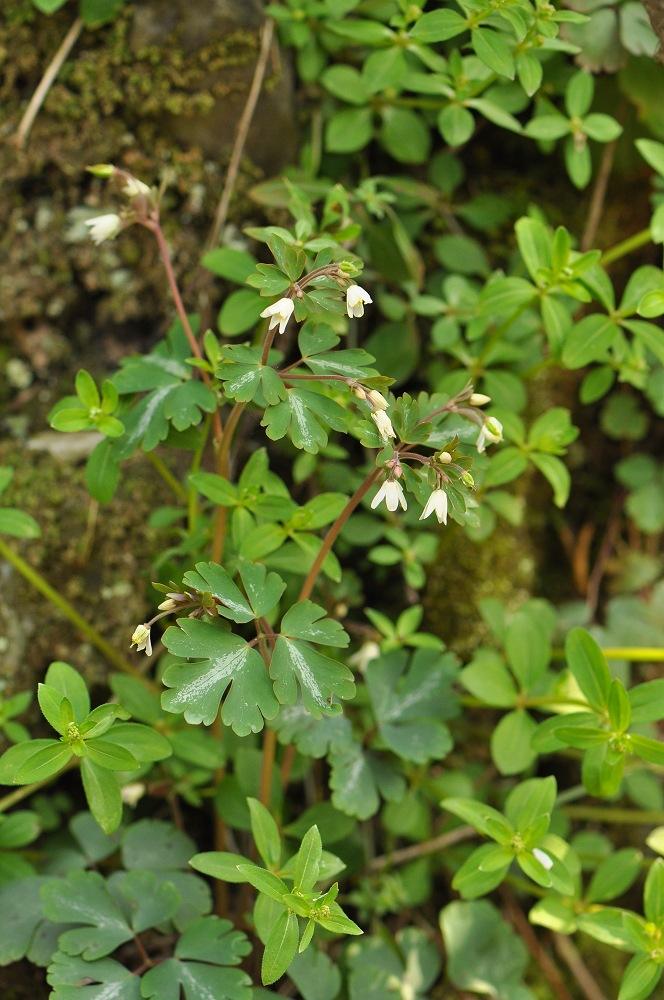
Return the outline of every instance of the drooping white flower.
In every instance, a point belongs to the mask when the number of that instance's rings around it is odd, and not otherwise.
[[[539,848],[533,848],[533,855],[537,861],[541,864],[544,869],[548,871],[552,868],[554,863],[551,857],[546,852]]]
[[[135,807],[141,799],[146,793],[146,785],[141,782],[134,782],[123,786],[121,789],[121,797],[123,802],[131,807]]]
[[[482,426],[477,441],[477,449],[480,453],[484,452],[487,444],[500,443],[503,439],[503,425],[496,417],[489,417]]]
[[[367,291],[357,284],[353,284],[348,287],[346,294],[346,299],[347,313],[350,318],[361,318],[364,314],[364,305],[372,303],[372,299]]]
[[[359,671],[363,673],[370,662],[380,656],[381,651],[378,643],[371,641],[367,641],[351,656],[347,659],[349,664],[356,667]]]
[[[371,508],[376,509],[380,503],[384,501],[388,510],[392,512],[396,511],[400,505],[404,512],[407,508],[407,504],[403,489],[401,485],[398,481],[391,479],[387,479],[383,483],[374,497],[371,503]]]
[[[447,524],[448,508],[448,497],[446,491],[440,488],[433,491],[430,495],[420,516],[420,520],[426,519],[434,512],[439,523],[443,524]]]
[[[122,228],[122,222],[120,216],[114,213],[109,213],[86,220],[85,225],[89,227],[91,238],[96,245],[98,245],[107,240],[115,238]]]
[[[371,417],[375,424],[385,444],[391,439],[396,438],[396,434],[393,427],[390,419],[385,410],[378,410],[371,413]]]
[[[277,326],[279,327],[279,333],[283,334],[290,319],[294,311],[294,303],[292,299],[287,297],[283,297],[265,309],[261,313],[261,318],[270,318],[269,329],[270,330]]]
[[[483,406],[491,402],[491,397],[485,394],[481,393],[472,393],[469,399],[469,403],[474,406],[479,407]]]
[[[147,656],[152,656],[152,649],[150,627],[146,624],[139,624],[133,632],[130,647],[135,645],[138,652],[145,651]]]
[[[367,394],[368,399],[375,410],[387,410],[389,404],[383,395],[378,390],[370,389]]]
[[[129,175],[123,187],[123,192],[127,197],[132,198],[139,196],[150,196],[151,192],[151,188],[141,180]]]

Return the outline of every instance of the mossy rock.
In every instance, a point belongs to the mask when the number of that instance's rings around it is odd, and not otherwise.
[[[229,153],[255,68],[262,18],[258,0],[212,0],[204,5],[178,0],[145,0],[127,3],[112,24],[93,30],[84,30],[50,90],[22,151],[11,142],[23,111],[71,23],[71,4],[49,17],[38,12],[30,0],[5,0],[0,11],[0,92],[4,121],[0,160],[3,180],[0,297],[0,317],[10,335],[19,336],[32,324],[48,324],[61,331],[83,320],[93,327],[150,322],[153,329],[171,310],[161,268],[148,234],[134,228],[99,250],[87,240],[83,219],[112,207],[114,194],[84,171],[87,164],[112,161],[153,184],[167,180],[163,214],[174,248],[178,272],[185,280],[197,265],[223,184]],[[291,81],[287,61],[274,56],[269,65],[237,187],[236,218],[247,216],[246,189],[267,171],[275,171],[292,158],[295,139]]]
[[[129,640],[135,624],[148,617],[150,564],[158,543],[148,521],[155,504],[172,502],[164,485],[142,456],[126,465],[122,486],[114,501],[98,509],[87,493],[81,467],[58,460],[47,453],[39,453],[26,463],[24,451],[8,443],[0,447],[0,464],[15,466],[15,477],[2,500],[35,516],[42,530],[42,538],[24,543],[12,539],[8,543],[90,622],[110,644],[129,655]],[[0,634],[3,647],[0,651],[0,679],[10,691],[32,688],[52,660],[61,659],[72,663],[93,683],[104,683],[109,667],[99,652],[79,634],[75,627],[4,560],[0,566]]]

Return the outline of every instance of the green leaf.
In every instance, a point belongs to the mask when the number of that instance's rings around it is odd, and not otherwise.
[[[94,818],[105,833],[111,834],[118,828],[122,820],[122,801],[120,789],[117,779],[113,773],[95,763],[92,759],[84,758],[81,763],[81,777],[87,801]]]
[[[100,394],[92,376],[86,370],[80,369],[75,377],[75,386],[77,395],[83,406],[89,410],[99,407],[101,402]]]
[[[622,895],[633,884],[640,872],[642,857],[641,852],[633,848],[624,848],[613,853],[598,865],[592,877],[584,898],[590,903],[603,903]]]
[[[271,405],[264,414],[260,424],[266,428],[267,436],[272,440],[279,440],[288,434],[296,448],[315,454],[328,443],[328,427],[337,430],[346,430],[348,415],[338,403],[321,393],[297,388],[288,388],[284,390],[285,398],[275,405]]]
[[[523,473],[527,468],[528,460],[521,450],[516,447],[505,447],[492,457],[484,479],[486,486],[498,486],[511,482]]]
[[[225,300],[218,316],[217,323],[219,331],[226,336],[237,336],[251,329],[256,325],[265,306],[265,302],[260,294],[250,289],[241,289],[231,293]]]
[[[80,955],[89,961],[108,955],[123,943],[132,939],[134,933],[118,905],[110,893],[103,877],[96,872],[77,871],[65,878],[53,880],[42,889],[44,913],[49,919],[57,923],[83,925],[67,931],[59,938],[60,949],[71,955]]]
[[[193,856],[188,863],[196,870],[219,880],[232,883],[244,883],[246,879],[244,874],[238,870],[238,866],[252,864],[247,858],[241,855],[229,852],[204,852]]]
[[[611,676],[602,651],[589,633],[582,629],[576,627],[568,634],[565,645],[566,658],[570,669],[589,704],[599,714],[607,709]]]
[[[244,876],[244,881],[248,882],[260,892],[280,902],[281,902],[284,895],[288,894],[289,889],[285,882],[276,875],[256,865],[250,864],[238,864],[238,872]]]
[[[411,37],[421,42],[428,43],[442,42],[454,37],[466,30],[467,26],[466,20],[458,12],[449,9],[426,12],[417,20],[410,32]]]
[[[399,650],[373,660],[368,664],[365,677],[381,738],[389,748],[401,758],[423,764],[430,760],[441,760],[452,748],[452,738],[443,720],[453,717],[458,709],[452,686],[456,676],[457,666],[454,656],[434,650],[422,649],[410,656],[405,650]]]
[[[471,32],[471,43],[478,58],[496,74],[513,80],[515,76],[515,66],[513,53],[502,34],[489,28],[477,28]]]
[[[119,12],[124,4],[125,0],[80,0],[80,15],[87,27],[96,27],[104,24],[112,20]]]
[[[664,966],[656,962],[647,954],[638,954],[633,957],[628,964],[622,979],[618,996],[618,1000],[644,1000],[651,995],[660,980],[664,970]]]
[[[344,647],[348,646],[350,639],[340,623],[326,617],[325,609],[308,600],[293,605],[284,616],[281,623],[280,630],[283,635],[291,638],[305,640],[316,644],[337,647]]]
[[[270,675],[274,682],[274,691],[281,704],[290,705],[295,703],[299,686],[305,708],[316,717],[326,714],[334,714],[340,709],[333,699],[348,699],[354,697],[355,687],[352,672],[343,664],[319,653],[304,642],[293,640],[281,635],[277,640],[270,666]]]
[[[188,478],[189,484],[204,496],[220,506],[229,507],[234,506],[238,501],[238,492],[236,487],[227,480],[215,473],[198,472],[190,474]]]
[[[167,712],[184,713],[186,721],[192,724],[212,725],[218,714],[220,703],[229,688],[222,710],[222,721],[241,736],[261,731],[265,719],[274,718],[278,710],[278,704],[273,692],[261,656],[240,637],[222,631],[211,623],[189,619],[179,619],[177,627],[170,627],[163,636],[164,645],[174,655],[198,660],[193,665],[173,664],[166,669],[163,679],[165,685],[173,689],[162,694],[162,705]]]
[[[125,747],[116,745],[109,740],[96,739],[85,740],[85,755],[95,764],[102,768],[113,771],[130,771],[138,768],[138,761]]]
[[[472,826],[481,833],[486,836],[496,839],[500,838],[500,842],[508,842],[513,834],[513,828],[506,818],[492,807],[484,803],[464,798],[446,798],[441,803],[441,807],[452,813]]]
[[[475,121],[472,113],[460,105],[456,104],[451,104],[440,112],[438,119],[438,128],[443,138],[453,147],[461,146],[472,137],[475,127]]]
[[[591,73],[579,71],[570,78],[565,91],[565,104],[567,112],[570,118],[574,117],[581,118],[587,114],[591,106],[594,94],[594,79]]]
[[[564,345],[562,358],[565,366],[571,369],[577,369],[583,367],[592,361],[603,361],[609,349],[620,334],[619,328],[610,316],[603,314],[593,314],[583,318],[571,328]]]
[[[352,153],[363,149],[371,140],[373,133],[372,111],[366,107],[361,108],[345,109],[332,114],[327,123],[325,136],[326,148],[331,153]]]
[[[61,661],[54,661],[48,668],[45,678],[45,684],[59,692],[71,705],[74,715],[74,721],[78,723],[82,722],[90,712],[90,699],[86,684],[80,673],[68,664]]]
[[[322,75],[321,80],[324,87],[335,96],[346,102],[357,105],[366,104],[370,98],[370,91],[365,81],[355,67],[341,64],[334,64],[326,69]]]
[[[47,779],[62,770],[71,759],[73,754],[70,748],[56,740],[48,739],[26,741],[11,747],[0,757],[0,784],[24,785]]]
[[[661,176],[664,177],[664,143],[654,141],[647,139],[637,139],[635,144],[639,152],[650,166]]]
[[[568,501],[571,488],[571,476],[567,468],[561,460],[553,455],[534,452],[529,456],[532,462],[546,478],[553,490],[555,505],[560,508],[564,507]]]
[[[0,849],[4,850],[24,847],[36,839],[41,830],[40,820],[36,813],[25,810],[18,810],[7,816],[0,816]]]
[[[391,156],[400,163],[417,164],[425,162],[429,155],[431,144],[430,132],[426,124],[418,114],[408,108],[388,108],[384,110],[380,138],[384,147]]]
[[[25,539],[33,539],[41,536],[41,528],[35,519],[30,515],[24,512],[14,508],[0,508],[0,533],[14,537]]]
[[[163,760],[171,756],[173,751],[168,739],[150,726],[129,722],[120,722],[115,724],[105,736],[105,742],[115,744],[125,749],[140,763],[149,763]]]
[[[187,926],[175,948],[175,957],[151,969],[142,979],[142,996],[148,1000],[179,1000],[181,988],[188,1000],[250,1000],[253,994],[250,977],[242,970],[224,967],[239,964],[242,959],[252,949],[244,933],[235,930],[230,921],[213,916],[205,916]]]
[[[201,261],[202,265],[214,274],[218,276],[238,284],[243,284],[254,271],[256,266],[256,262],[253,256],[246,251],[227,247],[218,247],[204,254]]]
[[[195,571],[189,571],[183,575],[183,585],[202,594],[210,593],[222,603],[217,608],[219,614],[237,623],[246,623],[254,619],[254,613],[247,600],[226,571],[216,563],[206,563],[200,562],[196,564]]]
[[[664,920],[664,859],[659,858],[652,863],[647,876],[644,891],[644,911],[647,919],[656,924],[661,924]]]
[[[299,892],[306,893],[313,889],[320,876],[320,868],[322,856],[322,843],[318,828],[315,824],[308,830],[303,839],[294,860],[293,876],[294,886]]]
[[[277,981],[287,970],[296,954],[299,940],[299,932],[298,919],[292,912],[284,911],[278,916],[267,940],[261,966],[261,975],[263,984],[269,985]]]
[[[250,797],[247,801],[250,813],[252,834],[259,854],[267,868],[276,869],[280,865],[282,851],[281,840],[276,822],[264,805],[257,800]]]
[[[607,707],[608,707],[609,720],[614,731],[620,732],[624,732],[629,728],[631,720],[631,706],[628,694],[624,686],[620,680],[616,678],[611,682],[609,690]]]
[[[511,707],[515,704],[517,697],[517,691],[511,676],[498,653],[488,649],[479,649],[472,661],[460,673],[459,678],[464,687],[473,695],[486,704],[495,707]]]
[[[94,499],[103,504],[110,502],[114,497],[120,478],[120,467],[112,442],[107,439],[99,442],[88,458],[85,469],[85,480],[88,491]]]
[[[402,801],[406,788],[403,776],[388,762],[376,754],[364,751],[359,743],[352,742],[333,749],[330,755],[331,774],[330,779],[330,787],[333,791],[332,802],[335,807],[343,812],[361,819],[367,819],[376,813],[379,807],[381,796],[389,801]]]
[[[612,117],[605,114],[594,113],[587,116],[583,121],[582,129],[588,137],[598,142],[607,143],[616,139],[621,135],[623,130],[621,125]]]
[[[523,834],[544,819],[550,818],[554,808],[557,791],[556,779],[552,776],[545,778],[533,778],[522,782],[510,791],[505,804],[505,815],[514,828]]]
[[[491,738],[491,752],[492,758],[501,775],[511,775],[518,774],[528,769],[537,758],[537,753],[531,748],[531,741],[537,725],[528,713],[522,710],[518,710],[509,713],[503,717],[493,731]]]
[[[48,982],[54,988],[50,995],[55,1000],[77,1000],[81,995],[81,990],[85,989],[86,1000],[104,1000],[109,997],[113,1000],[141,1000],[141,980],[122,964],[112,959],[104,959],[89,962],[57,951],[53,957],[48,969]]]
[[[521,981],[530,960],[525,946],[513,928],[502,917],[499,911],[490,903],[484,900],[473,902],[452,902],[443,909],[440,915],[440,924],[448,960],[447,973],[452,983],[460,990],[478,992],[492,996],[518,999],[527,995]]]

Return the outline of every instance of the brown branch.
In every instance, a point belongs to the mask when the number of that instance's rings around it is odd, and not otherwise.
[[[617,139],[605,145],[598,170],[590,201],[588,214],[580,245],[581,251],[586,252],[593,246],[602,217],[608,185],[614,161],[617,143]]]
[[[584,963],[578,951],[570,938],[562,934],[554,933],[552,937],[556,950],[569,969],[586,1000],[606,1000],[605,996],[592,975]]]
[[[372,872],[380,871],[386,868],[406,863],[412,860],[442,851],[455,844],[475,836],[476,832],[471,826],[462,826],[442,834],[428,841],[412,845],[372,859],[366,869]]]
[[[548,953],[543,947],[510,888],[504,883],[500,890],[501,895],[505,903],[506,915],[519,934],[533,959],[537,964],[550,987],[552,996],[559,1000],[573,1000],[572,996],[568,990],[555,964]]]
[[[63,65],[79,37],[84,26],[82,19],[78,17],[72,24],[49,64],[31,98],[18,126],[16,133],[11,140],[17,149],[23,149],[36,118],[45,100]]]
[[[248,135],[261,91],[266,71],[274,34],[274,21],[270,17],[264,22],[261,32],[259,52],[252,80],[244,109],[240,118],[222,192],[207,243],[208,249],[216,246],[226,221]]]

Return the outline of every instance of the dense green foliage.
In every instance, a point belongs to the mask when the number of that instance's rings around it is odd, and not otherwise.
[[[0,730],[10,745],[0,760],[0,782],[17,787],[0,801],[0,961],[45,965],[54,1000],[248,1000],[287,975],[305,1000],[453,996],[456,990],[516,1000],[552,995],[527,956],[541,962],[522,908],[544,944],[572,934],[597,970],[617,951],[602,986],[621,1000],[646,1000],[664,971],[664,747],[656,733],[664,714],[664,682],[647,669],[662,646],[661,605],[662,466],[648,446],[664,395],[664,271],[654,263],[664,242],[664,128],[651,101],[634,96],[652,71],[653,37],[639,3],[597,9],[590,19],[571,9],[528,0],[445,3],[403,0],[292,0],[269,6],[307,95],[301,163],[251,192],[264,221],[202,255],[202,267],[226,284],[215,325],[183,303],[163,230],[169,198],[116,165],[90,167],[108,188],[109,212],[87,220],[95,244],[137,225],[157,241],[178,318],[146,354],[129,357],[100,385],[84,370],[49,418],[55,431],[100,434],[85,471],[90,495],[103,506],[115,495],[126,463],[145,451],[173,491],[173,504],[152,514],[164,540],[150,570],[162,600],[153,619],[136,627],[131,644],[154,659],[146,670],[113,649],[2,540],[0,549],[113,663],[110,701],[93,708],[83,676],[67,663],[51,663],[38,690],[38,707],[55,736],[33,738],[20,720],[30,696],[21,692],[0,703]],[[527,523],[529,495],[552,524],[575,495],[579,448],[596,439],[598,421],[620,485],[632,538],[642,532],[602,626],[594,600],[557,607],[541,592],[514,608],[493,597],[480,602],[484,631],[464,664],[423,621],[422,593],[438,564],[439,524],[481,545]],[[656,172],[653,204],[643,195],[646,228],[605,250],[595,249],[596,225],[568,224],[589,184],[602,214],[609,149]],[[622,25],[616,66],[587,33],[603,10]],[[40,525],[20,509],[1,507],[0,533],[30,542]],[[616,274],[612,266],[647,245],[645,262]],[[11,496],[11,469],[2,469],[0,485]],[[621,76],[589,71],[626,66]],[[496,904],[518,915],[513,928]]]

